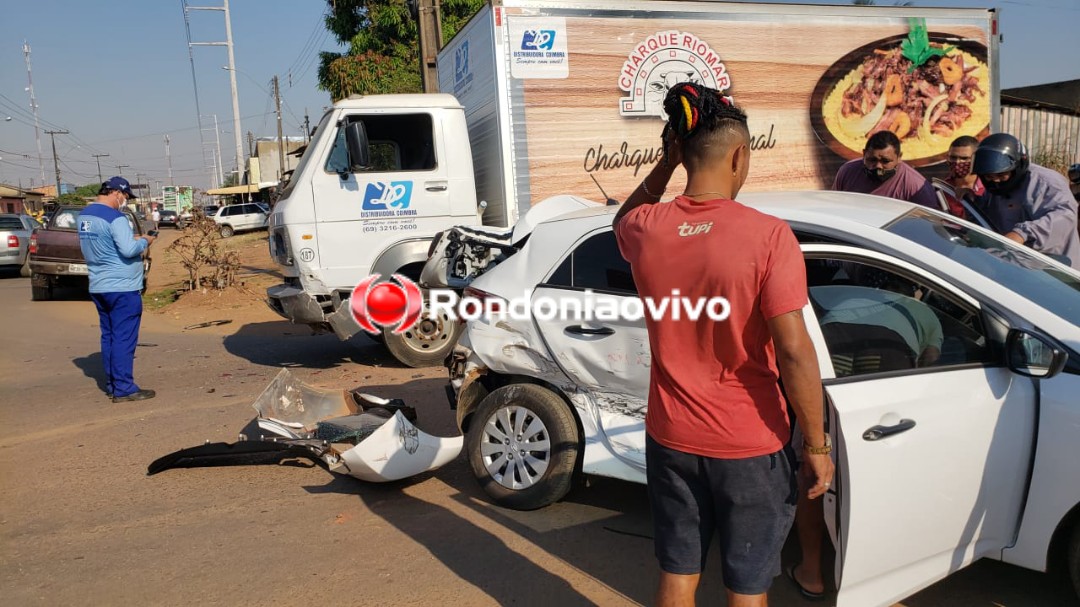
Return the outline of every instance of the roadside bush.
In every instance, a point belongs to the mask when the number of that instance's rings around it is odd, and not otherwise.
[[[239,257],[235,251],[228,250],[221,239],[218,226],[212,219],[196,215],[184,228],[182,235],[166,249],[177,254],[188,273],[187,287],[190,291],[205,288],[222,290],[234,284],[237,271],[239,267]]]

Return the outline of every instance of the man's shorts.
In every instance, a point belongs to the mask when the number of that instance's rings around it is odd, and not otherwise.
[[[708,548],[714,533],[718,532],[725,586],[733,592],[752,595],[767,592],[774,577],[780,574],[780,552],[794,521],[797,499],[794,456],[790,445],[775,453],[746,459],[722,459],[699,456],[667,448],[647,436],[646,454],[648,490],[654,523],[656,556],[663,571],[675,574],[698,574],[704,569]]]

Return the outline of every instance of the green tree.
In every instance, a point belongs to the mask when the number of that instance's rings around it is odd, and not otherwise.
[[[69,205],[85,205],[88,199],[92,200],[96,197],[101,185],[100,183],[93,183],[77,187],[74,191],[61,195],[58,200],[58,204]]]
[[[321,52],[318,77],[320,89],[328,91],[334,101],[356,94],[414,93],[422,91],[419,57],[418,27],[406,0],[327,0],[330,10],[326,20],[327,29],[342,43],[350,47],[344,54]],[[483,4],[483,0],[441,0],[441,17],[443,40],[449,40]]]

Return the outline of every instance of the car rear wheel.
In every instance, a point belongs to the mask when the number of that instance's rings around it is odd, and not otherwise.
[[[448,314],[434,315],[430,313],[428,296],[425,292],[422,297],[424,304],[424,309],[416,324],[400,334],[394,333],[392,327],[384,327],[382,333],[382,340],[394,358],[406,365],[414,368],[436,366],[442,364],[458,340],[464,328],[462,323],[452,318]]]
[[[472,418],[467,437],[468,458],[474,474],[484,491],[499,505],[518,510],[531,510],[547,506],[561,500],[570,491],[581,442],[576,422],[567,404],[556,394],[542,386],[531,384],[515,384],[496,389],[483,399]]]
[[[221,225],[219,232],[222,238],[229,238],[234,234],[234,230],[231,226],[227,225]]]

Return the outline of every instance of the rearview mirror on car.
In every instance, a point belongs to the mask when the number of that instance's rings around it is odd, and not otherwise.
[[[1030,377],[1048,378],[1058,374],[1062,371],[1068,359],[1068,355],[1064,350],[1053,345],[1043,338],[1023,330],[1011,329],[1008,335],[1006,343],[1006,353],[1008,365],[1013,372]]]

